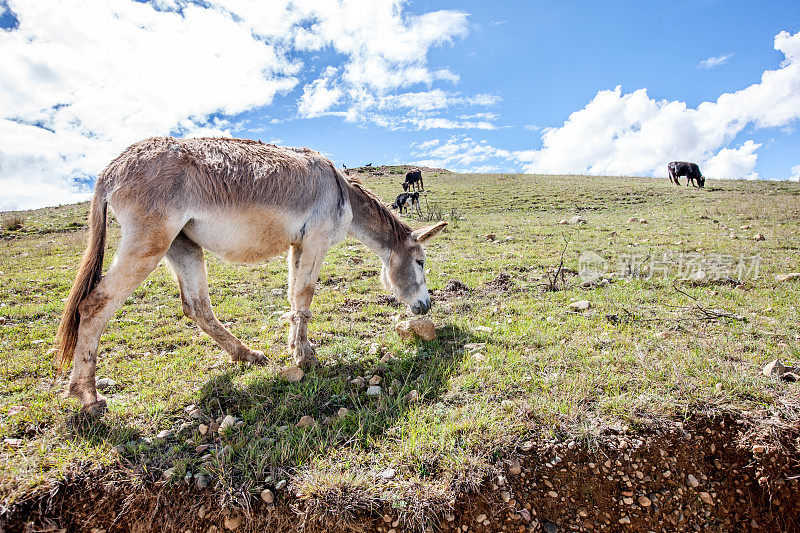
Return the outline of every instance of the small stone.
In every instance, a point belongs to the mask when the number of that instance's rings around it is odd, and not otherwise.
[[[566,219],[562,219],[557,223],[560,225],[564,225],[568,224],[568,221]]]
[[[382,392],[382,391],[381,387],[377,385],[373,385],[368,387],[366,393],[369,396],[380,396]]]
[[[619,523],[622,524],[630,524],[631,522],[630,518],[626,516],[624,516],[619,519]]]
[[[672,336],[672,332],[667,330],[663,330],[663,331],[656,332],[654,335],[655,338],[663,340]]]
[[[337,418],[340,420],[346,418],[349,413],[349,409],[342,407],[337,412]]]
[[[380,353],[380,348],[379,344],[375,343],[371,343],[370,345],[369,352],[367,352],[371,355],[376,355]]]
[[[223,419],[219,426],[218,433],[222,433],[229,428],[231,428],[237,423],[237,418],[231,415],[226,415]]]
[[[271,294],[274,296],[279,296],[277,297],[284,296],[286,293],[287,292],[283,289],[281,288],[271,289]]]
[[[766,237],[762,234],[758,233],[754,235],[753,235],[752,239],[756,241],[765,241],[766,239]]]
[[[531,517],[530,512],[526,509],[521,509],[519,512],[520,516],[526,521],[529,522],[531,521]]]
[[[223,523],[225,528],[232,531],[238,529],[242,523],[242,518],[238,515],[231,515],[223,517]]]
[[[201,409],[197,408],[196,408],[188,412],[190,418],[196,419],[200,419],[203,417],[203,413]]]
[[[652,501],[647,497],[643,495],[640,495],[637,499],[638,504],[642,507],[648,507],[652,505]]]
[[[487,518],[487,515],[482,513],[475,518],[475,521],[479,523],[483,523]]]
[[[491,233],[484,235],[484,239],[490,241],[494,241],[496,238],[496,234],[492,233]]]
[[[623,503],[627,505],[632,505],[633,503],[633,499],[629,497],[625,497],[624,499],[623,497]]]
[[[557,492],[552,490],[547,492],[548,496],[552,498],[557,498],[558,496]]]
[[[636,217],[629,217],[627,221],[627,223],[638,223],[640,219]]]
[[[198,508],[198,513],[197,513],[199,518],[202,519],[206,516],[206,509],[205,505],[201,505],[199,509]]]
[[[648,224],[648,223],[647,219],[640,219],[640,223],[643,224]]]
[[[200,474],[195,477],[195,486],[199,489],[203,489],[207,488],[210,484],[210,476],[204,474]]]
[[[290,382],[298,382],[302,380],[305,374],[303,370],[296,366],[293,366],[282,369],[279,373],[279,377],[284,380]]]
[[[305,415],[300,419],[296,425],[296,427],[301,428],[310,428],[315,426],[316,422],[314,418],[308,415]]]
[[[699,496],[701,500],[705,503],[709,505],[713,505],[714,503],[713,499],[709,493],[704,491],[699,493]]]
[[[275,484],[275,489],[278,490],[282,490],[286,487],[287,483],[288,482],[284,479],[280,480]]]
[[[543,530],[544,528],[545,533],[558,533],[558,528],[556,524],[549,521],[545,521],[543,525]]]
[[[363,258],[356,256],[352,256],[349,258],[349,262],[355,265],[364,263],[363,262]]]
[[[104,391],[112,389],[117,386],[117,382],[110,378],[102,378],[97,380],[96,381],[96,389],[100,391]]]
[[[485,326],[477,326],[474,328],[476,332],[483,333],[490,333],[493,331],[492,328]]]
[[[163,471],[162,476],[163,478],[168,480],[172,478],[174,476],[175,472],[175,468],[173,467],[167,469]]]
[[[363,388],[367,384],[366,380],[362,377],[361,376],[357,376],[357,377],[351,380],[350,383],[360,388]]]
[[[519,475],[521,472],[521,466],[518,460],[514,459],[511,463],[509,467],[509,473],[512,475]]]
[[[202,445],[198,445],[195,449],[196,454],[201,454],[207,451],[210,447],[209,445],[205,444],[200,444]]]
[[[378,375],[375,375],[370,378],[369,383],[371,385],[378,385],[382,382],[382,378]]]
[[[413,403],[418,401],[419,397],[419,393],[415,388],[405,395],[405,401],[408,403]]]
[[[699,487],[699,483],[697,479],[694,475],[688,473],[687,478],[687,483],[690,487],[695,488]]]
[[[508,503],[510,501],[511,497],[511,496],[510,492],[506,491],[502,491],[501,493],[501,497],[505,503]]]
[[[156,438],[161,439],[166,439],[174,435],[175,431],[174,430],[166,429],[168,430],[163,430],[157,434]]]
[[[752,449],[753,453],[759,453],[757,454],[765,453],[767,449],[765,445],[754,445]]]
[[[569,219],[569,224],[574,225],[582,224],[586,224],[587,220],[583,217],[579,215],[576,215]]]
[[[593,304],[587,300],[583,300],[579,301],[572,302],[569,306],[570,308],[579,311],[585,311],[591,308]]]
[[[201,424],[198,426],[198,430],[200,434],[201,435],[206,435],[209,430],[209,426],[205,424]]]
[[[265,503],[270,504],[274,502],[274,496],[273,492],[269,489],[265,489],[260,493],[261,498]]]

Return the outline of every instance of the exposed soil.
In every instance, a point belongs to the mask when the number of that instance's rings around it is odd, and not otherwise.
[[[345,492],[300,499],[290,489],[278,493],[276,503],[268,505],[254,495],[250,512],[222,509],[213,491],[134,480],[123,469],[85,471],[36,494],[0,518],[0,531],[148,531],[365,531],[392,533],[408,530],[453,531],[635,531],[800,531],[800,460],[797,425],[768,436],[769,445],[757,443],[768,434],[758,435],[748,422],[728,416],[711,418],[698,416],[684,422],[630,431],[626,427],[605,428],[589,440],[566,440],[520,444],[515,454],[497,462],[497,475],[485,481],[477,492],[462,494],[417,519],[399,515],[390,505],[382,506]],[[760,424],[762,432],[771,426]]]

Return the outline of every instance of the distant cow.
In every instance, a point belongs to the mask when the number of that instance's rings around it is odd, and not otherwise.
[[[419,200],[419,193],[415,192],[411,193],[406,192],[398,195],[395,201],[391,207],[394,209],[399,209],[402,214],[405,210],[407,212],[409,205],[412,209],[418,204]]]
[[[402,185],[404,190],[407,191],[411,188],[419,190],[424,188],[424,186],[422,178],[422,174],[420,170],[415,170],[407,173],[405,179],[404,183]]]
[[[684,175],[687,179],[687,187],[691,183],[693,186],[704,187],[705,178],[703,177],[697,164],[688,162],[670,162],[668,165],[668,170],[670,181],[677,185],[681,185],[678,178]]]

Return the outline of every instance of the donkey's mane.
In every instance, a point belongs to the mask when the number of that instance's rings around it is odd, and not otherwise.
[[[391,241],[397,243],[403,243],[412,231],[411,227],[401,220],[390,210],[386,206],[376,195],[365,186],[359,178],[355,177],[344,176],[346,181],[359,196],[361,200],[369,206],[370,210],[374,212],[379,218],[381,224],[389,230]]]

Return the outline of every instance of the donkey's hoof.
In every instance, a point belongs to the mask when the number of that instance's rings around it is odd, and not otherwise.
[[[98,398],[95,402],[82,406],[80,411],[82,415],[88,418],[96,419],[102,417],[108,409],[107,406],[107,402],[105,398],[99,395],[98,394]]]
[[[246,362],[259,365],[264,365],[268,363],[268,359],[263,352],[249,349],[241,353],[236,355],[231,355],[230,359],[232,363],[237,362]]]
[[[294,358],[297,366],[301,368],[302,370],[307,371],[311,370],[319,365],[319,361],[316,357],[314,348],[307,344],[306,346],[297,348],[295,351]]]

